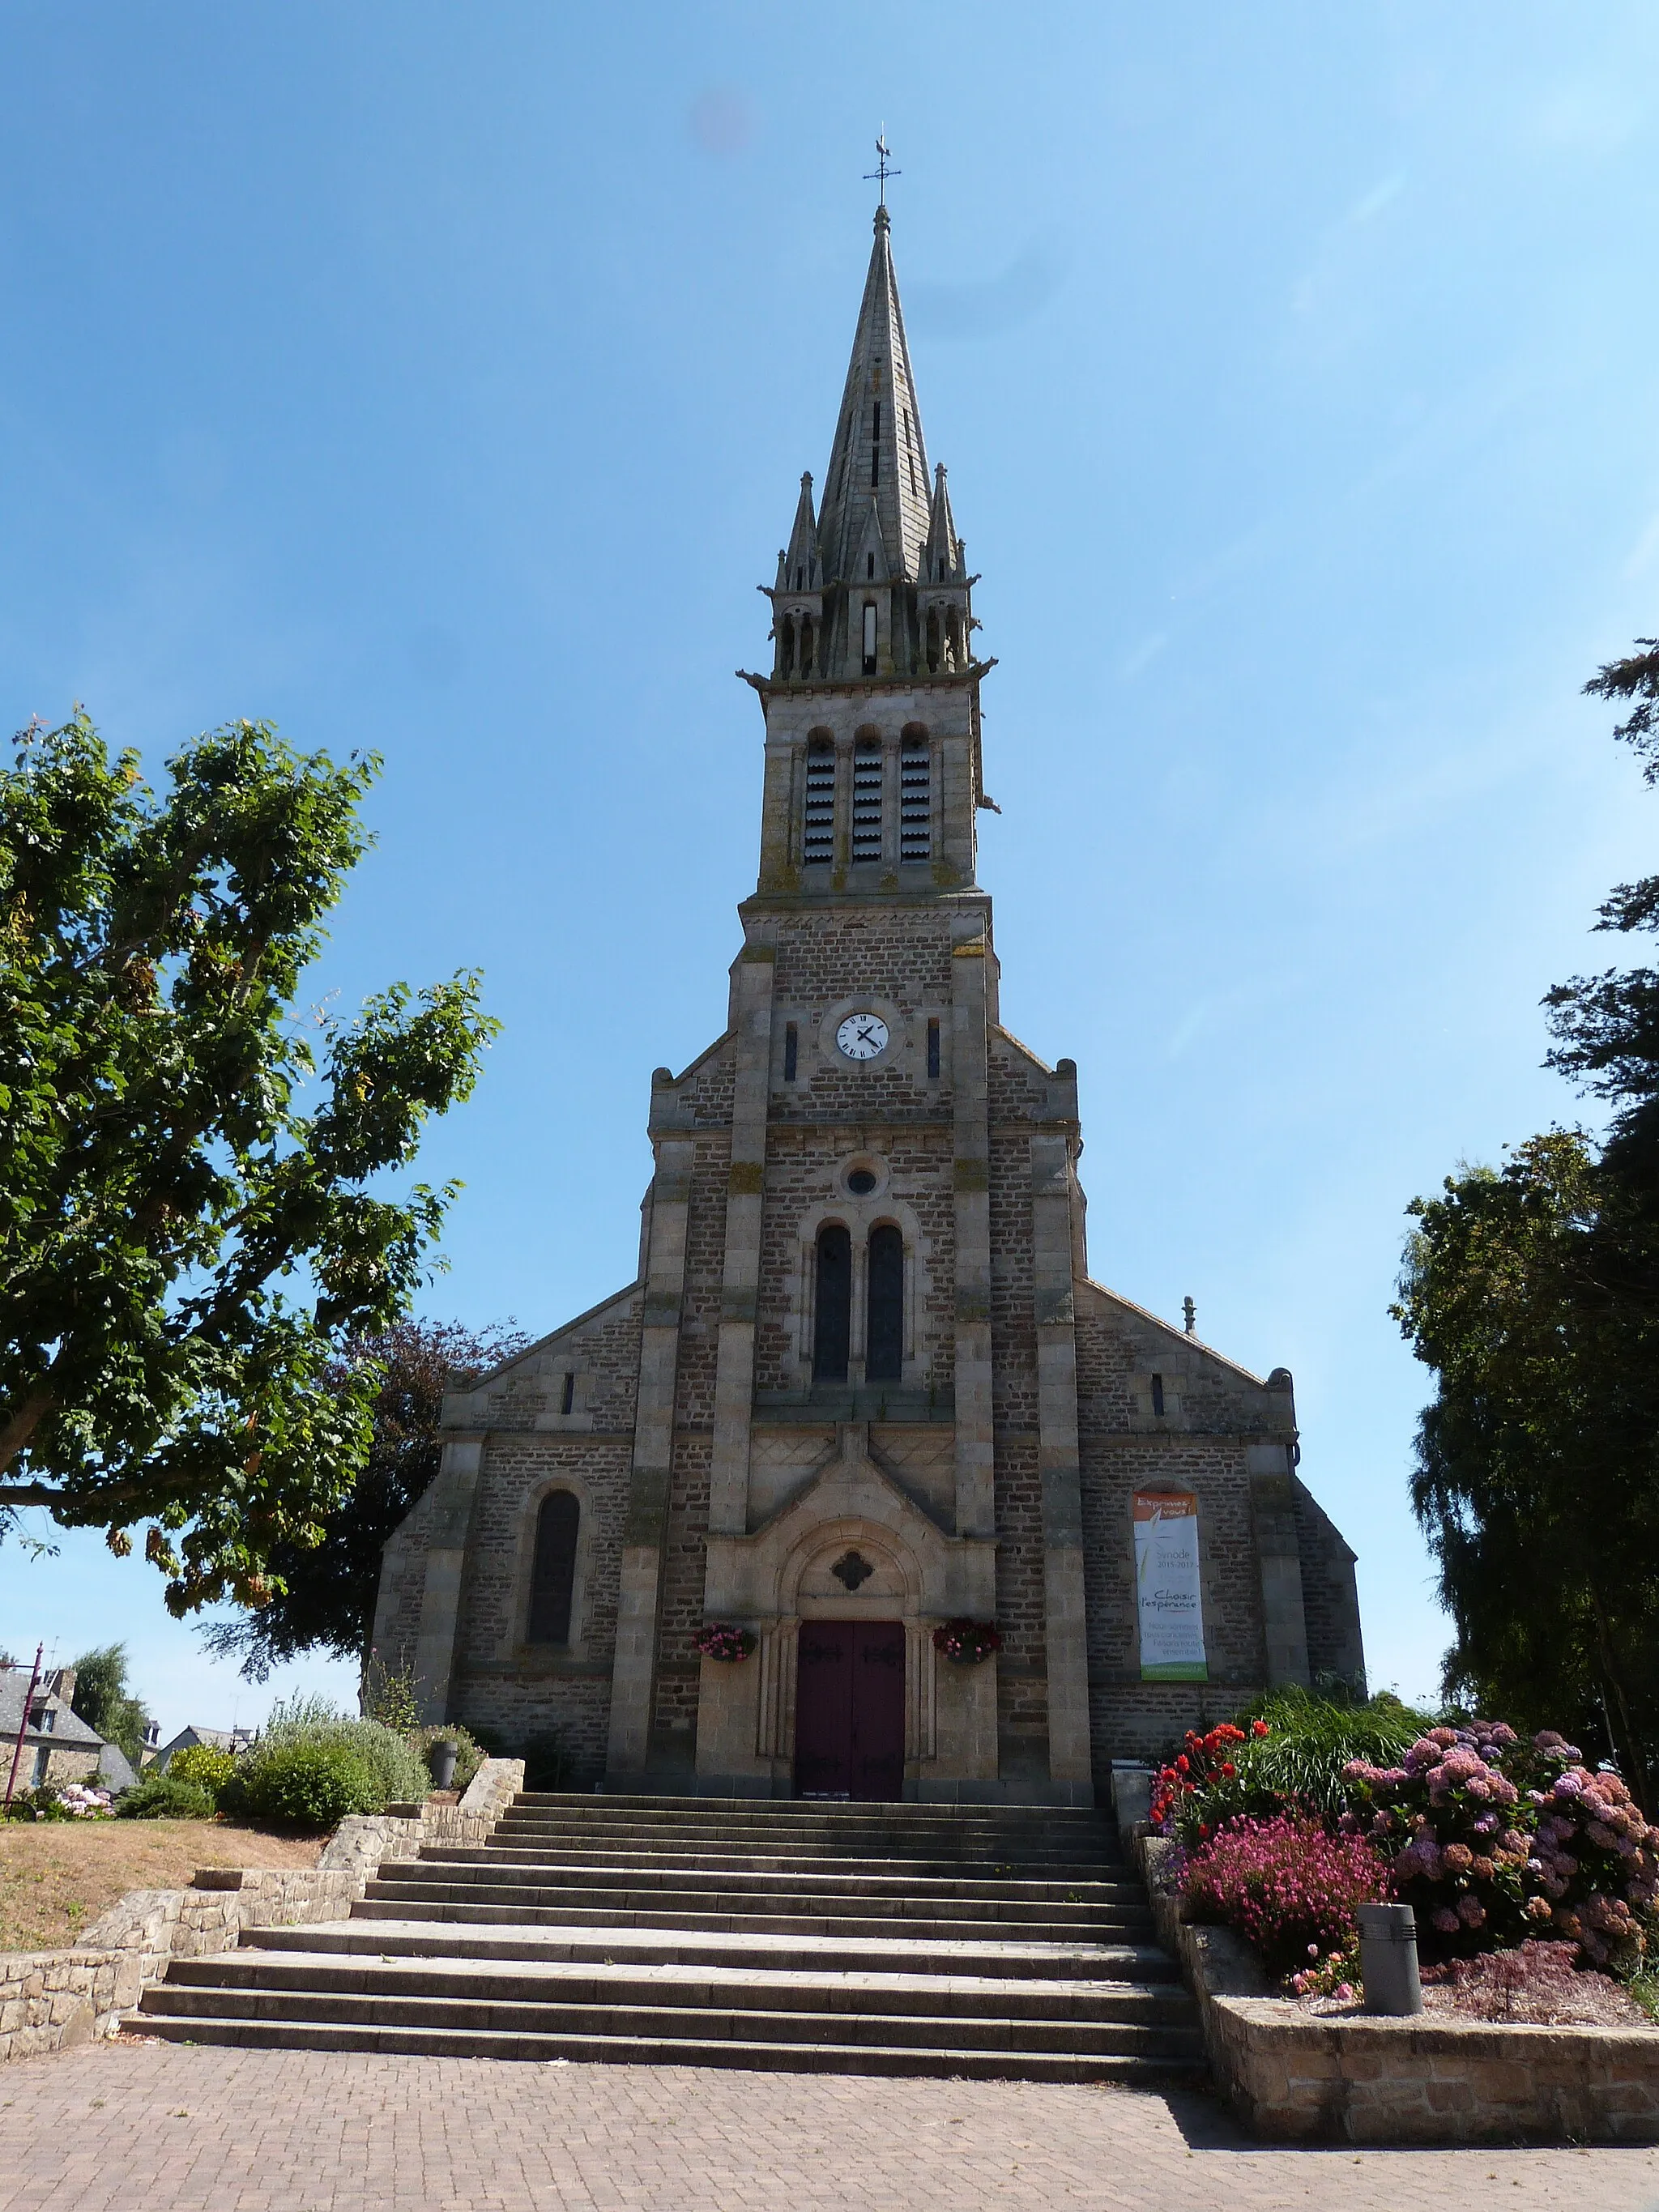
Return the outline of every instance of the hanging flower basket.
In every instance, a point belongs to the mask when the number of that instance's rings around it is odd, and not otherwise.
[[[957,1665],[978,1665],[1000,1649],[1003,1638],[994,1623],[958,1617],[940,1624],[933,1632],[933,1641],[935,1647],[947,1661]]]
[[[711,1622],[701,1626],[693,1638],[694,1647],[703,1656],[721,1663],[739,1663],[746,1660],[757,1647],[757,1638],[751,1631],[728,1623]]]

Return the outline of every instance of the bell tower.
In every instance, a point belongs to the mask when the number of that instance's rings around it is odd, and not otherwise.
[[[790,536],[769,589],[774,653],[770,675],[746,674],[763,703],[768,733],[759,892],[862,898],[971,886],[975,871],[975,810],[982,802],[979,751],[979,684],[994,663],[975,656],[972,585],[941,465],[930,475],[891,252],[890,217],[884,204],[877,210],[873,246],[819,511],[814,511],[812,477],[804,474]],[[908,711],[891,730],[892,708],[907,702]]]

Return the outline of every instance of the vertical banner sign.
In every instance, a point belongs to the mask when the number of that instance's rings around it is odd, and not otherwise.
[[[1164,1681],[1207,1680],[1199,1574],[1197,1499],[1191,1492],[1136,1492],[1133,1500],[1133,1526],[1142,1680]]]

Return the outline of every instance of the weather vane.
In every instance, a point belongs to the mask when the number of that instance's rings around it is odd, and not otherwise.
[[[885,140],[884,125],[875,143],[878,158],[878,171],[865,173],[865,180],[879,180],[879,205],[885,207],[885,185],[890,175],[896,176],[903,173],[890,165],[890,153]]]

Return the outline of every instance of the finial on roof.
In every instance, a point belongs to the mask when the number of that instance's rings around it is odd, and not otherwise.
[[[865,180],[879,180],[879,196],[876,222],[878,228],[887,227],[885,203],[885,185],[889,175],[896,176],[902,173],[890,166],[890,153],[884,138],[884,124],[875,143],[878,159],[878,171],[865,173]]]

